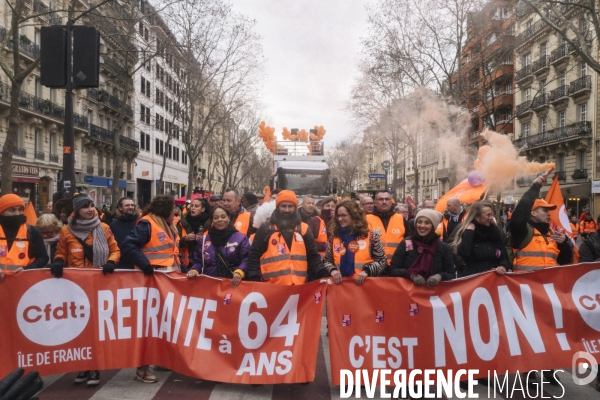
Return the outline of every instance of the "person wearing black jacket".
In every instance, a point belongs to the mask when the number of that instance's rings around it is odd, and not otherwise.
[[[110,223],[110,228],[121,251],[121,257],[116,267],[119,269],[134,269],[134,265],[122,248],[122,245],[126,237],[133,231],[136,222],[139,217],[139,212],[136,208],[134,201],[130,198],[126,197],[120,199],[117,206],[116,218]]]
[[[277,249],[282,254],[289,254],[293,249],[292,244],[305,246],[306,262],[306,272],[317,279],[328,276],[332,276],[336,284],[341,282],[342,278],[340,272],[335,268],[331,271],[326,269],[317,250],[311,230],[301,221],[297,211],[298,201],[293,191],[284,190],[279,193],[276,202],[276,209],[270,218],[270,222],[262,225],[258,230],[254,238],[248,258],[247,279],[253,281],[269,280],[263,274],[264,270],[261,266],[261,257],[269,250]],[[291,277],[291,272],[285,277],[278,275],[278,281],[284,284],[291,284],[290,281],[297,278]],[[277,229],[279,237],[283,239],[283,244],[279,239],[271,238]],[[302,235],[297,230],[301,232],[304,225],[306,232]]]
[[[441,240],[435,229],[442,220],[442,214],[434,210],[422,209],[415,218],[415,230],[413,234],[402,240],[393,254],[388,274],[393,277],[402,277],[412,281],[419,286],[436,286],[439,282],[454,279],[455,273],[452,257],[449,247]]]
[[[488,201],[478,201],[472,204],[463,223],[456,228],[456,233],[450,243],[450,247],[464,260],[464,264],[458,270],[458,277],[464,277],[491,270],[495,271],[499,274],[505,274],[510,263],[504,242],[504,236],[502,230],[494,222],[493,204]]]

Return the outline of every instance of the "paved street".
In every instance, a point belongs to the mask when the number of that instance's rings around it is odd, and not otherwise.
[[[271,385],[263,385],[257,386],[216,383],[188,377],[177,373],[154,371],[159,380],[157,384],[143,384],[133,379],[135,369],[129,369],[102,371],[100,385],[92,388],[84,384],[76,385],[72,383],[77,373],[53,375],[44,378],[45,386],[39,396],[41,400],[54,399],[85,400],[89,399],[100,400],[149,400],[190,399],[215,400],[238,399],[250,400],[267,399],[280,400],[303,399],[340,399],[339,387],[330,386],[329,343],[326,334],[326,321],[323,319],[315,381],[309,384]],[[569,371],[558,374],[565,389],[564,397],[560,386],[556,387],[544,385],[544,398],[555,397],[570,400],[600,399],[600,393],[593,387],[595,381],[589,386],[578,386],[573,383]],[[504,392],[504,396],[488,397],[487,386],[476,389],[480,399],[494,398],[499,399],[519,399],[542,398],[541,393],[534,397],[534,390],[529,391],[532,397],[525,397],[517,390],[511,398]],[[363,390],[363,398],[366,398]]]

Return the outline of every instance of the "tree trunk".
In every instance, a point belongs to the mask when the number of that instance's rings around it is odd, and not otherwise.
[[[9,117],[9,126],[7,130],[7,134],[2,151],[1,186],[1,191],[2,195],[12,193],[12,162],[14,151],[16,145],[19,128],[21,123],[19,113],[20,94],[22,82],[14,81],[11,87],[11,101]]]

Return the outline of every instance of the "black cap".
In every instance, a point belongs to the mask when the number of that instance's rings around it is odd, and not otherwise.
[[[243,197],[249,204],[250,205],[256,204],[258,202],[257,197],[256,195],[250,192],[246,192],[248,193],[243,194]]]
[[[215,195],[214,195],[210,197],[209,201],[213,202],[221,200],[221,196]]]

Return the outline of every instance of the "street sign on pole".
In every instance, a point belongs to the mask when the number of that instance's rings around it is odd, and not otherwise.
[[[383,164],[381,164],[384,171],[388,171],[389,170],[391,165],[390,161],[386,160],[381,163]]]
[[[384,174],[369,174],[369,179],[385,179],[386,177],[386,175]]]

